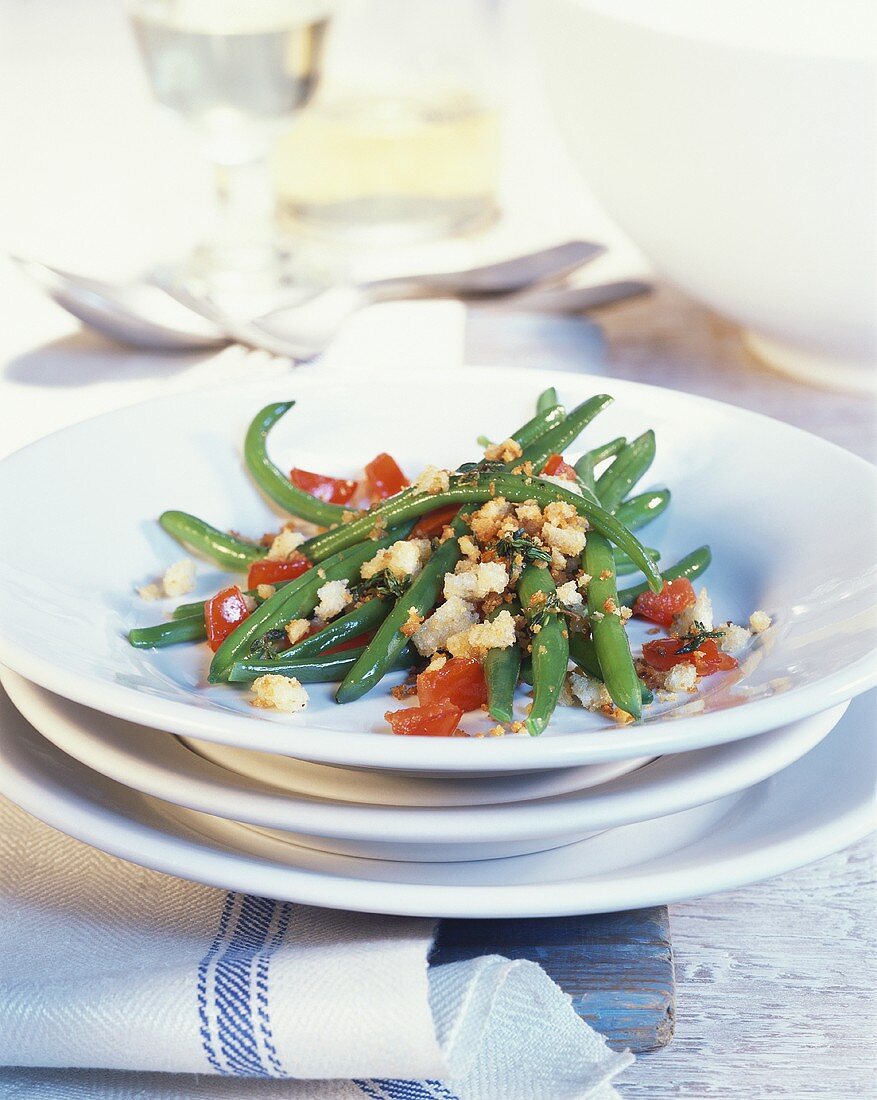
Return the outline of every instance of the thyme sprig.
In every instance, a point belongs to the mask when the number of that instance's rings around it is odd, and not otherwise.
[[[539,561],[548,563],[552,560],[550,551],[536,543],[526,532],[523,528],[519,528],[512,533],[501,538],[495,542],[491,548],[499,557],[510,559],[519,553],[523,562],[528,563]]]
[[[703,623],[695,621],[690,631],[685,635],[681,636],[679,640],[683,643],[676,651],[677,655],[689,654],[699,649],[703,642],[709,639],[719,639],[724,635],[722,630],[707,630]]]
[[[276,628],[266,632],[258,639],[253,647],[252,654],[254,658],[265,660],[270,660],[279,654],[279,644],[287,640],[287,636],[284,629]]]
[[[349,590],[355,599],[361,600],[373,597],[397,599],[402,596],[407,587],[407,583],[388,570],[384,570],[370,578],[360,581]]]

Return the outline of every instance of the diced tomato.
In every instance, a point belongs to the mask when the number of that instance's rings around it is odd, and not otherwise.
[[[696,599],[694,590],[688,578],[679,578],[665,582],[659,594],[648,589],[638,596],[633,605],[633,614],[666,627],[671,627],[675,616],[694,604]]]
[[[371,641],[374,636],[374,632],[369,632],[358,636],[345,640],[322,652],[329,655],[365,646]]]
[[[250,614],[243,593],[237,585],[223,590],[206,602],[204,613],[208,644],[213,651],[217,651],[223,640]]]
[[[643,658],[647,664],[660,671],[667,671],[675,665],[686,662],[694,664],[699,675],[705,676],[717,671],[735,668],[738,663],[734,657],[720,650],[713,639],[705,639],[698,648],[689,653],[680,654],[678,650],[684,645],[684,640],[675,638],[660,638],[646,643],[643,647]]]
[[[487,701],[487,688],[481,663],[475,659],[455,657],[448,661],[441,668],[421,673],[417,678],[417,693],[419,702],[422,707],[442,703],[450,703],[464,712],[476,709]]]
[[[392,728],[394,734],[400,735],[439,736],[449,736],[455,732],[462,717],[461,708],[445,702],[386,712],[385,717]]]
[[[565,461],[562,455],[554,453],[550,455],[545,464],[542,471],[545,475],[557,477],[573,481],[577,481],[577,476],[574,468]]]
[[[370,497],[373,501],[382,500],[393,495],[410,484],[394,459],[388,453],[380,453],[370,462],[366,465],[365,469]]]
[[[296,554],[292,558],[284,560],[271,560],[266,558],[255,561],[250,567],[247,582],[248,588],[253,589],[262,584],[275,584],[279,582],[293,579],[301,575],[313,566],[310,560],[302,554]]]
[[[449,524],[459,510],[459,505],[452,505],[435,510],[421,517],[411,532],[411,538],[432,538],[440,535],[444,527]]]
[[[357,488],[357,482],[351,480],[334,478],[330,476],[312,472],[298,468],[293,468],[290,473],[290,479],[296,487],[325,502],[344,504],[350,500]]]

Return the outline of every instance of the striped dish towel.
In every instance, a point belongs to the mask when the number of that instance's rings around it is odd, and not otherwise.
[[[573,1011],[567,998],[535,964],[492,957],[428,968],[433,921],[324,910],[214,889],[153,872],[96,851],[45,826],[4,800],[0,802],[0,1067],[0,1096],[73,1100],[196,1100],[203,1098],[407,1100],[604,1100],[617,1095],[609,1082],[631,1059],[614,1053]]]

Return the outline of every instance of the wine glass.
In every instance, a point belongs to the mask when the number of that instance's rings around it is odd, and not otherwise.
[[[151,87],[160,105],[190,128],[214,168],[216,209],[214,230],[190,257],[181,274],[184,280],[202,280],[209,288],[243,282],[277,285],[289,280],[292,260],[273,223],[273,203],[266,160],[272,142],[312,98],[319,79],[324,39],[331,9],[327,0],[128,0],[129,13]]]

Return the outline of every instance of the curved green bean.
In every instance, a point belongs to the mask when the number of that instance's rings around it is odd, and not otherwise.
[[[630,530],[637,530],[651,522],[663,513],[669,505],[671,500],[671,494],[668,488],[644,493],[631,497],[618,506],[612,513]]]
[[[601,394],[593,397],[582,403],[568,413],[564,419],[538,437],[534,442],[524,448],[522,457],[509,465],[515,467],[527,461],[532,462],[534,471],[539,472],[551,454],[556,453],[561,454],[596,416],[614,400],[609,395]]]
[[[537,413],[541,412],[558,404],[558,396],[555,387],[550,387],[540,393],[537,399]]]
[[[499,722],[511,723],[514,719],[513,707],[515,690],[521,665],[521,651],[518,644],[503,648],[495,648],[488,650],[483,659],[483,669],[488,692],[488,710],[491,716]],[[520,614],[520,606],[517,601],[499,604],[489,617],[488,621],[495,619],[501,611],[507,610],[513,615]]]
[[[691,579],[703,573],[711,563],[711,551],[709,545],[704,545],[693,551],[674,565],[661,572],[662,583],[683,577]],[[619,602],[626,606],[631,606],[639,595],[646,591],[651,586],[644,582],[625,589],[618,594]]]
[[[603,681],[603,675],[592,638],[580,632],[571,632],[569,640],[570,654],[570,659],[580,670],[593,679]],[[652,691],[640,680],[640,691],[642,704],[652,703],[654,697]]]
[[[336,692],[335,699],[340,704],[349,703],[362,697],[380,681],[398,654],[407,645],[407,637],[400,632],[412,609],[422,618],[432,610],[441,594],[445,572],[451,572],[461,556],[458,539],[468,529],[459,514],[450,524],[455,534],[439,545],[406,591],[396,602],[392,610],[379,627],[374,637],[356,663],[347,674]]]
[[[323,526],[343,521],[344,516],[356,511],[344,505],[325,502],[295,486],[287,476],[272,462],[267,453],[267,437],[274,424],[295,404],[294,400],[271,404],[263,408],[252,421],[246,434],[244,445],[244,456],[246,464],[256,483],[268,497],[291,514]]]
[[[617,590],[615,564],[611,544],[597,532],[590,532],[585,546],[584,565],[591,578],[588,585],[587,598],[591,634],[605,685],[615,705],[635,718],[641,718],[641,697],[640,684],[634,665],[626,632],[619,611],[620,604]]]
[[[360,648],[335,654],[288,660],[282,655],[280,659],[268,661],[246,660],[235,662],[230,669],[228,678],[230,682],[239,683],[250,682],[263,675],[271,674],[295,677],[302,683],[336,682],[342,679],[365,650]],[[414,664],[418,655],[407,645],[396,656],[388,671],[396,671],[407,668]]]
[[[265,548],[219,530],[199,518],[178,510],[164,511],[158,520],[162,528],[180,543],[192,547],[230,571],[246,572],[253,562],[265,556]]]
[[[393,602],[385,598],[373,597],[351,611],[334,619],[316,633],[306,637],[278,655],[277,660],[295,660],[305,658],[313,658],[322,654],[328,649],[355,638],[380,625],[390,612]]]
[[[556,604],[556,587],[548,569],[529,564],[522,572],[517,585],[518,598],[531,631],[531,654],[534,688],[533,701],[525,725],[532,737],[541,734],[547,725],[558,703],[567,669],[569,653],[567,628],[560,618]]]
[[[198,614],[148,627],[131,629],[128,634],[128,639],[131,645],[138,648],[161,648],[179,643],[203,640],[206,636],[206,629],[203,614]]]
[[[594,469],[599,463],[615,456],[623,449],[627,442],[626,437],[619,437],[606,443],[583,454],[574,465],[575,472],[580,480],[593,492],[595,488]]]
[[[237,627],[223,642],[214,655],[208,675],[209,682],[216,683],[227,679],[230,668],[235,662],[247,658],[256,642],[269,631],[282,628],[287,622],[311,614],[317,601],[317,590],[328,581],[354,578],[358,576],[362,565],[379,550],[406,536],[410,530],[410,524],[393,530],[380,539],[367,541],[337,554],[323,563],[320,568],[311,569],[289,583],[264,602]]]
[[[626,445],[596,481],[596,495],[607,510],[614,511],[632,488],[648,469],[654,460],[655,452],[655,433],[650,429]]]
[[[482,503],[500,495],[514,504],[534,499],[542,508],[555,501],[567,502],[589,521],[591,527],[625,551],[649,579],[656,591],[660,590],[659,572],[638,539],[613,516],[591,498],[539,480],[500,472],[495,475],[481,474],[474,479],[467,475],[451,475],[449,490],[440,493],[407,495],[407,490],[383,502],[359,518],[316,536],[298,549],[316,563],[343,549],[355,545],[375,531],[376,526],[396,525],[448,504]]]

